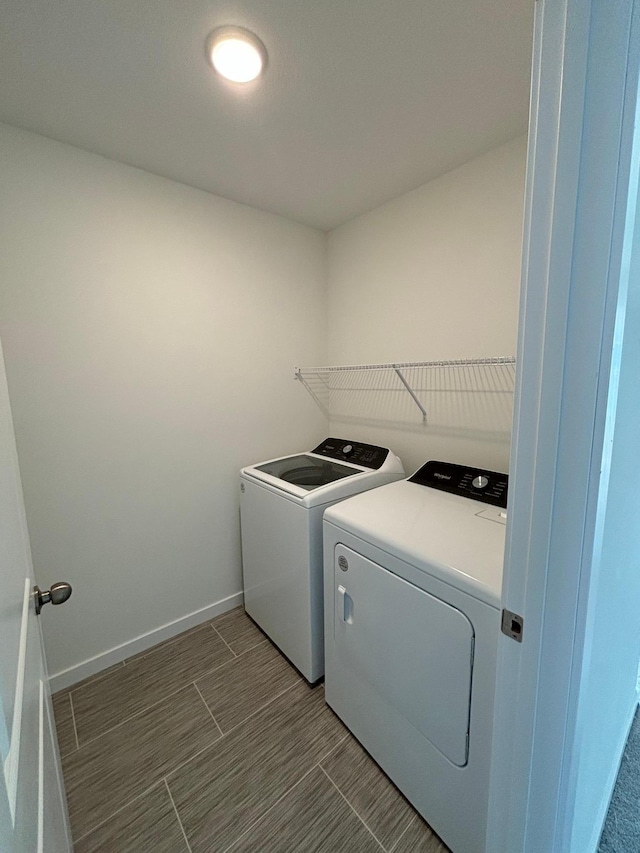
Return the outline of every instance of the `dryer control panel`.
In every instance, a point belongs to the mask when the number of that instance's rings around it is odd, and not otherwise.
[[[390,451],[385,448],[348,440],[336,438],[328,438],[311,452],[320,455],[329,457],[336,460],[349,462],[376,470],[382,466]]]
[[[507,507],[508,476],[507,474],[469,467],[446,462],[432,461],[428,462],[417,471],[408,481],[462,496],[503,508]]]

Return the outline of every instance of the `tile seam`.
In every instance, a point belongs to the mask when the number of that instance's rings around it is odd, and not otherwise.
[[[406,825],[402,830],[400,834],[396,840],[392,845],[387,852],[388,853],[393,853],[393,852],[400,842],[402,838],[407,832],[414,822],[418,820],[419,816],[413,807],[411,807],[413,811],[413,813],[410,817]],[[328,770],[323,767],[322,768],[326,775],[330,778],[332,782],[338,789],[342,793],[342,791],[339,786],[337,782],[332,778]],[[333,751],[335,752],[341,744],[336,744]],[[366,821],[361,817],[362,822],[366,825]],[[349,800],[347,799],[346,795],[342,794],[345,799]],[[377,838],[375,839],[378,840],[378,843],[383,844]],[[322,760],[326,760],[326,758]],[[339,742],[342,743],[343,741]],[[372,834],[374,834],[373,831]]]
[[[213,713],[211,709],[208,705],[198,686],[194,680],[193,685],[205,706],[217,728],[220,733],[220,737],[224,737],[224,733],[221,728]]]
[[[228,853],[249,833],[260,824],[273,809],[290,793],[299,785],[316,769],[317,765],[314,765],[295,783],[289,788],[264,812],[249,825],[238,837],[234,839],[230,846],[224,848],[223,853]]]
[[[228,735],[239,727],[270,706],[274,702],[300,683],[297,681],[274,696],[267,702],[231,728],[227,732],[222,734]]]
[[[310,775],[314,770],[318,769],[322,770],[320,763],[328,758],[334,750],[339,744],[336,744],[315,764],[304,773],[302,777],[285,791],[266,811],[255,820],[227,847],[221,853],[230,853],[238,842],[261,823],[271,811]],[[346,733],[340,743],[347,737]]]
[[[268,637],[264,636],[263,637],[256,642],[256,643],[237,654],[238,657],[241,657],[257,648],[257,647],[266,643],[270,643],[278,652],[284,659],[288,661],[280,650],[270,641]]]
[[[204,623],[184,632],[185,636],[205,629],[208,625],[229,650],[233,656],[232,660],[227,660],[208,670],[197,678],[203,678],[235,659],[254,649],[263,642],[268,641],[268,637],[264,637],[255,644],[241,653],[236,653],[211,623]],[[125,659],[113,666],[121,669],[137,659],[143,659],[151,655],[158,646],[163,645],[169,646],[183,638],[180,634],[179,636],[164,641],[146,651]],[[155,702],[113,726],[85,743],[89,743],[136,716],[143,711],[158,703]],[[94,683],[99,681],[113,673],[107,672],[103,676],[100,672],[90,678],[89,682],[83,687],[88,687]],[[186,684],[169,694],[165,694],[158,702],[174,694],[189,684]],[[70,698],[73,691],[81,688],[73,685],[67,688]]]
[[[79,681],[72,684],[67,687],[51,695],[55,696],[66,692],[70,695],[73,692],[96,683],[124,666],[126,662],[123,660],[109,666],[105,669],[84,678]]]
[[[156,787],[164,782],[168,789],[168,777],[179,770],[214,744],[220,742],[220,737],[216,736],[215,740],[210,741],[192,756],[179,764],[170,771],[165,771],[165,774],[157,779],[147,788],[132,797],[116,809],[107,817],[92,827],[77,838],[72,841],[76,843],[84,838],[89,834],[102,826],[112,818],[137,800],[146,795]]]
[[[331,756],[344,742],[349,736],[350,732],[347,731],[331,748],[319,761],[318,764],[319,766]]]
[[[216,668],[198,676],[193,682],[194,684],[198,681],[202,681],[210,676],[215,672],[217,673],[225,667],[236,663],[243,657],[256,649],[268,641],[266,638],[240,653],[235,653],[233,650],[220,635],[219,635],[234,656],[233,658],[222,663]],[[288,663],[280,651],[276,649],[279,655]]]
[[[188,853],[192,853],[192,849],[189,842],[181,819],[174,800],[168,785],[166,777],[164,777],[163,781],[172,805],[181,830],[187,847]]]
[[[163,694],[160,698],[119,722],[95,736],[83,742],[81,748],[96,741],[100,738],[136,718],[147,711],[165,701],[185,689],[195,684],[195,680],[186,683],[168,693]],[[226,661],[197,677],[198,679],[203,678],[232,661]]]
[[[406,834],[413,824],[417,822],[419,817],[416,813],[409,822],[396,841],[390,849],[388,853],[393,853],[399,845],[402,839]]]
[[[234,656],[235,659],[239,656],[212,623],[210,626],[214,632],[219,638],[227,647]]]
[[[93,832],[101,828],[111,820],[115,816],[144,796],[148,794],[155,788],[162,784],[163,778],[157,780],[150,786],[138,794],[134,796],[125,803],[116,809],[105,818],[96,824],[76,838],[71,838],[74,846]]]
[[[177,765],[172,770],[167,772],[164,777],[169,785],[169,778],[182,769],[197,758],[204,752],[215,744],[220,742],[221,739],[218,735],[215,739],[209,742],[195,753],[194,755]]]
[[[76,722],[74,709],[72,697],[72,693],[69,693],[69,700],[72,718],[73,727],[74,731],[76,745],[76,749],[79,750],[80,748],[78,735]]]
[[[199,631],[204,629],[208,626],[206,621],[174,636],[161,641],[143,651],[123,659],[123,665],[135,660],[141,660],[153,654],[155,650],[161,647],[169,647],[176,642],[180,641],[186,637]]]
[[[74,690],[81,690],[85,687],[89,687],[90,685],[100,681],[120,669],[125,665],[125,661],[121,660],[115,663],[109,664],[109,666],[96,672],[92,675],[88,675],[86,678],[82,678],[62,690],[58,691],[63,694],[65,690],[72,694]]]
[[[221,740],[221,736],[216,736],[216,738],[210,741],[190,757],[178,764],[170,771],[165,773],[164,777],[155,781],[147,788],[134,796],[125,803],[115,810],[106,818],[90,828],[80,836],[74,840],[74,843],[78,842],[110,820],[114,816],[143,796],[148,793],[159,784],[164,781],[169,790],[169,777],[173,775],[193,761],[208,749]],[[240,723],[233,727],[232,731],[236,728],[249,720],[271,705],[276,700],[299,685],[302,680],[300,679],[289,687],[285,689],[275,696],[267,703],[259,708]],[[99,736],[83,744],[84,746],[97,740],[105,734],[119,728],[127,722],[164,701],[167,697],[164,698],[146,708]],[[349,736],[346,732],[343,737],[331,747],[329,751],[319,759],[319,762],[310,769],[309,772],[329,757],[334,750]],[[193,686],[201,697],[200,692],[194,682],[178,689],[169,695],[174,695],[187,687]],[[221,731],[214,717],[213,719],[219,731]],[[212,716],[211,712],[205,702],[207,709]],[[225,733],[222,733],[222,737],[225,737]],[[232,843],[236,843],[237,839]],[[283,796],[290,790],[290,788]]]
[[[327,771],[320,765],[320,769],[324,774],[348,806],[358,819],[364,826],[376,842],[385,853],[387,853],[387,850],[359,813],[356,810],[334,781],[329,775]]]

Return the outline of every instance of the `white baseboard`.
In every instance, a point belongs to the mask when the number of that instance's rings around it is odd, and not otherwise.
[[[65,689],[84,679],[94,675],[111,666],[148,649],[161,642],[243,604],[244,598],[242,591],[227,598],[200,609],[93,657],[65,670],[49,676],[50,689],[52,693]]]

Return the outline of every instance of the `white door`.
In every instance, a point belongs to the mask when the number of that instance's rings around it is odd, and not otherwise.
[[[64,853],[72,850],[45,662],[43,657],[39,622],[35,611],[34,580],[4,363],[0,346],[0,584],[0,754],[3,770],[0,774],[0,850],[4,853]]]

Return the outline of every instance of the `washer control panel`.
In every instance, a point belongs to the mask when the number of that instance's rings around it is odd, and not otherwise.
[[[328,438],[310,452],[320,455],[326,456],[339,461],[347,461],[357,465],[374,469],[379,469],[383,464],[389,453],[389,449],[358,442],[336,438]]]
[[[432,460],[428,462],[417,471],[408,481],[462,496],[503,508],[507,507],[508,476],[507,474]]]

